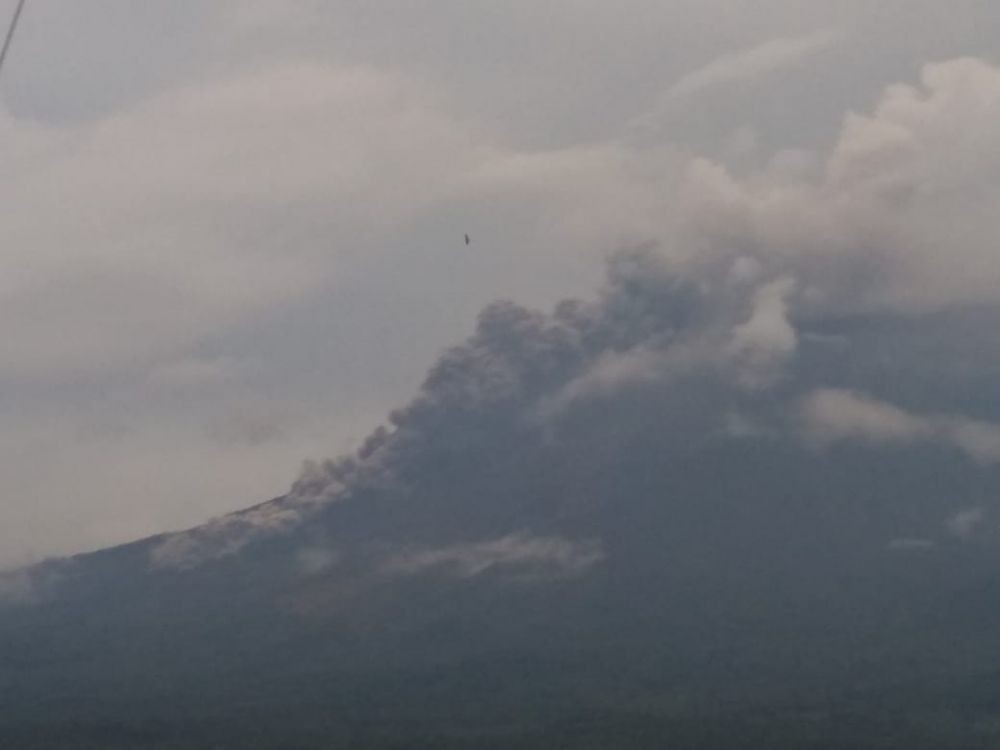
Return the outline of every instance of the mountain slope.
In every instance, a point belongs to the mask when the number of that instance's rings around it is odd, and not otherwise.
[[[675,278],[651,252],[617,257],[601,297],[593,303],[566,302],[548,316],[502,302],[485,310],[471,339],[442,356],[417,397],[351,457],[307,468],[287,495],[203,526],[8,574],[0,620],[0,738],[17,747],[638,747],[804,747],[986,747],[996,739],[1000,557],[989,504],[1000,488],[988,424],[947,416],[965,403],[987,398],[991,385],[966,376],[928,378],[927,346],[950,346],[947,336],[927,343],[928,326],[949,327],[949,319],[845,318],[807,310],[794,321],[772,302],[789,292],[777,281],[733,290]],[[890,340],[898,351],[890,362],[871,356]],[[904,410],[905,403],[933,404],[926,414]]]

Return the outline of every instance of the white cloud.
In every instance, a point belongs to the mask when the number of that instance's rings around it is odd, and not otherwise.
[[[729,345],[730,353],[736,360],[741,381],[749,387],[761,387],[769,384],[777,378],[783,363],[794,354],[798,340],[797,333],[788,319],[788,298],[795,289],[795,282],[793,278],[785,277],[768,283],[757,289],[753,295],[751,315],[747,320],[733,328]]]
[[[378,253],[391,253],[399,232],[437,212],[480,214],[483,203],[497,219],[478,219],[480,246],[535,267],[551,257],[568,269],[584,260],[594,272],[606,250],[657,236],[677,156],[668,148],[636,153],[615,142],[532,151],[504,146],[486,131],[449,113],[448,103],[432,87],[397,70],[286,64],[168,91],[92,122],[46,127],[0,113],[0,161],[9,177],[0,188],[0,376],[64,378],[185,358],[195,345],[233,326],[327,288]],[[457,238],[468,226],[465,220],[451,230]]]
[[[988,464],[1000,462],[1000,425],[965,419],[946,419],[942,423],[940,428],[943,434],[962,450],[981,463]]]
[[[797,63],[807,57],[825,50],[838,40],[840,34],[833,30],[824,30],[799,36],[775,38],[750,48],[724,55],[703,66],[684,75],[670,88],[669,94],[674,97],[685,97],[717,86],[748,81]]]
[[[835,442],[845,440],[857,440],[879,444],[904,444],[931,438],[935,432],[932,424],[925,419],[908,413],[894,406],[850,391],[833,389],[822,389],[809,395],[802,404],[801,413],[807,433],[811,438],[824,442]]]
[[[491,570],[498,569],[531,577],[570,576],[581,573],[604,559],[603,547],[598,540],[570,540],[557,537],[534,536],[527,533],[516,533],[498,539],[452,545],[439,548],[413,551],[399,554],[388,561],[383,568],[384,572],[394,575],[413,575],[436,569],[450,570],[461,578],[471,578]]]
[[[805,433],[809,438],[822,444],[850,440],[885,445],[903,445],[921,442],[933,442],[960,450],[975,461],[984,464],[1000,463],[1000,425],[944,414],[914,414],[887,403],[851,391],[835,389],[820,389],[809,394],[801,403],[800,415]]]
[[[614,394],[627,387],[655,381],[667,377],[673,368],[672,357],[665,351],[644,346],[640,346],[621,352],[610,351],[603,354],[583,373],[566,384],[552,396],[542,401],[537,412],[543,420],[555,416],[578,401],[605,397]]]
[[[2,236],[0,298],[0,375],[59,376],[131,366],[179,352],[237,322],[318,288],[339,272],[338,264],[447,190],[478,149],[468,131],[436,110],[428,93],[404,78],[362,68],[340,69],[301,65],[287,66],[165,93],[94,123],[48,129],[0,114],[0,160],[8,177],[0,191]]]
[[[832,151],[817,158],[823,166],[816,177],[789,171],[780,164],[739,178],[717,163],[695,159],[690,166],[680,212],[687,251],[678,256],[696,269],[747,254],[757,258],[772,276],[786,274],[798,279],[803,289],[803,303],[815,309],[849,312],[884,310],[912,313],[952,306],[995,302],[1000,295],[995,239],[1000,233],[1000,134],[994,125],[1000,115],[1000,69],[982,60],[960,59],[925,66],[920,86],[898,85],[888,87],[870,115],[849,114]]]
[[[957,513],[947,521],[946,526],[950,534],[956,537],[964,539],[972,535],[985,519],[985,510],[980,507],[971,507],[963,510]]]

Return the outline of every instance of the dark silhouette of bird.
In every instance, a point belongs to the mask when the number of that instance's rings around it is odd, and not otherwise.
[[[470,245],[471,240],[468,234],[465,234],[464,237],[465,244],[466,246]]]

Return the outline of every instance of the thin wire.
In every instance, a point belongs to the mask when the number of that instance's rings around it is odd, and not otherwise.
[[[26,0],[19,0],[16,7],[5,37],[2,48],[0,48],[0,70],[1,72],[9,50],[23,9],[25,4]]]

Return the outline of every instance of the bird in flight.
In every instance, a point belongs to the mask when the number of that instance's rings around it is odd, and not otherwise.
[[[465,245],[468,246],[471,242],[470,238],[468,234],[465,234],[464,237]]]

